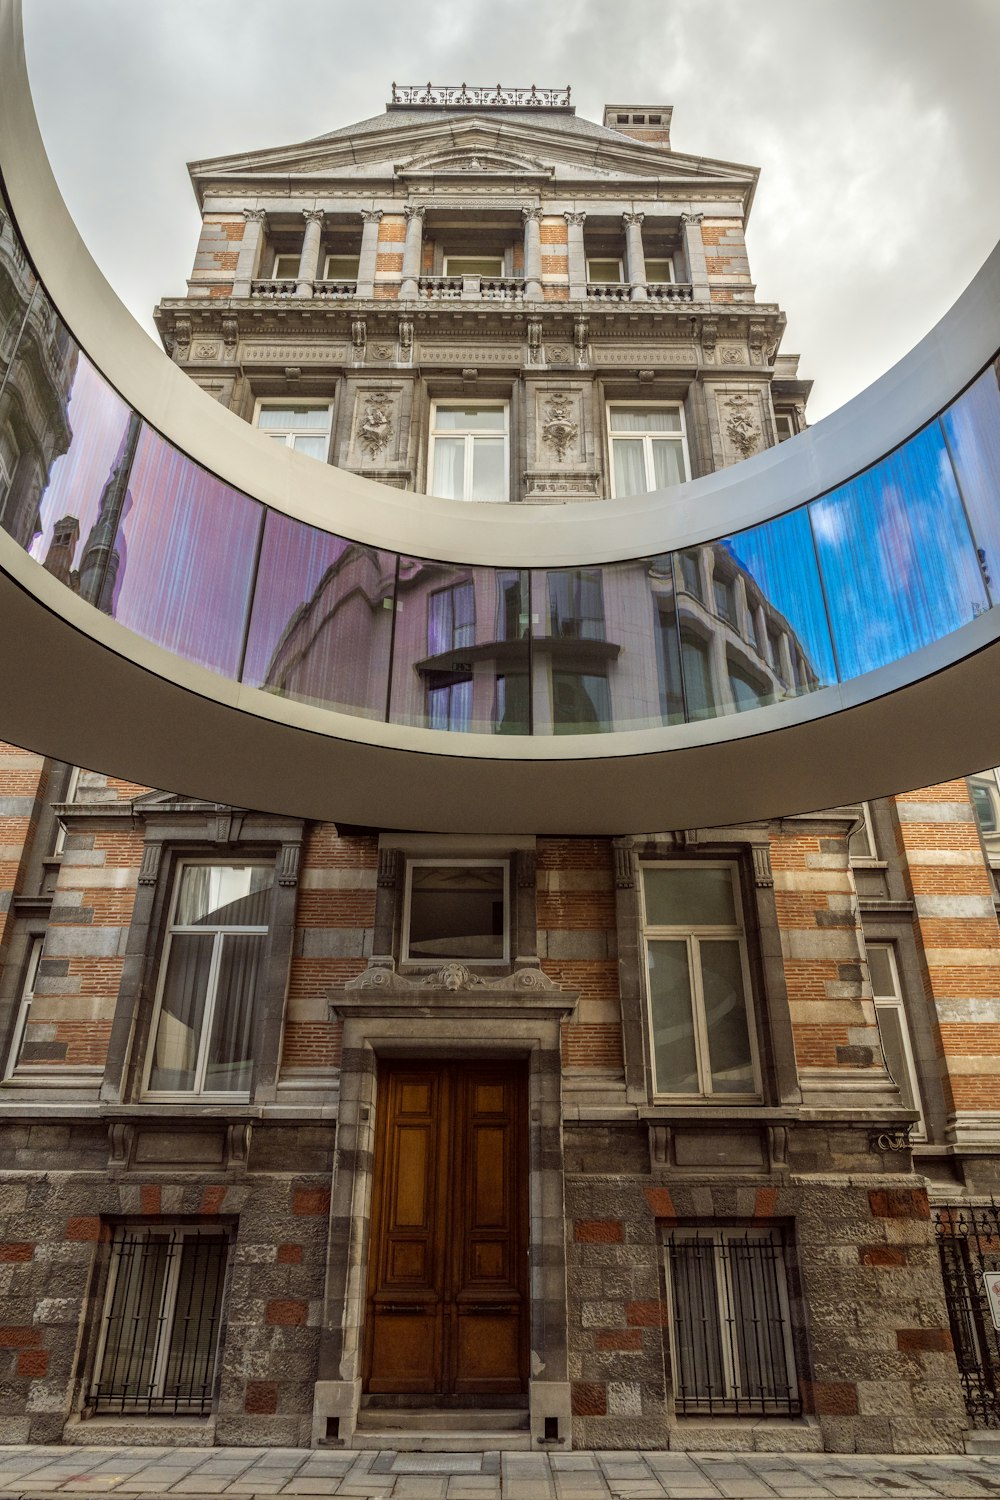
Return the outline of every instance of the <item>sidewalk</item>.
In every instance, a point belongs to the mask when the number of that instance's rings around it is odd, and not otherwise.
[[[876,1456],[813,1454],[689,1454],[665,1452],[614,1452],[438,1454],[323,1450],[225,1448],[203,1449],[54,1447],[0,1447],[0,1497],[99,1494],[202,1497],[338,1496],[364,1500],[579,1500],[718,1500],[771,1500],[811,1500],[879,1498],[885,1500],[923,1500],[927,1497],[1000,1497],[1000,1456]]]

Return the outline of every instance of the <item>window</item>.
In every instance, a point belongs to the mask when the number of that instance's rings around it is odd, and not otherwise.
[[[3,1079],[10,1079],[19,1063],[31,1060],[30,1056],[24,1057],[26,1037],[38,968],[43,948],[43,938],[39,936],[31,938],[23,983]]]
[[[446,861],[414,859],[407,864],[403,919],[403,961],[436,961],[460,960],[466,963],[509,964],[509,867],[506,862],[469,859]]]
[[[713,716],[716,712],[716,701],[711,668],[711,648],[707,641],[689,631],[681,629],[681,654],[683,679],[689,718],[696,719]]]
[[[755,1048],[748,1010],[749,978],[736,866],[706,863],[661,863],[642,866],[642,900],[654,1090],[659,1095],[702,1096],[753,1096],[757,1093]]]
[[[772,692],[769,684],[761,680],[745,666],[728,659],[727,664],[727,672],[730,689],[736,709],[742,711],[758,707],[771,702]]]
[[[324,280],[358,280],[360,256],[356,254],[328,254],[325,259]]]
[[[254,1000],[262,972],[274,871],[271,865],[183,863],[177,874],[153,1023],[146,1089],[147,1093],[248,1095],[253,1065]]]
[[[1000,787],[998,783],[998,773],[994,768],[969,777],[967,782],[974,814],[990,863],[1000,863]]]
[[[647,282],[658,283],[668,283],[674,281],[673,261],[671,257],[646,257],[645,262],[646,278]]]
[[[63,794],[60,800],[65,803],[73,803],[76,799],[80,773],[80,768],[72,765]],[[64,850],[66,834],[65,824],[58,819],[52,850],[52,857],[61,857]]]
[[[618,284],[624,281],[622,260],[615,258],[587,258],[587,279],[589,283],[604,284]]]
[[[643,493],[684,482],[688,476],[683,410],[679,403],[667,405],[645,404],[608,406],[608,413],[612,466],[612,490],[615,497]]]
[[[328,403],[311,404],[292,401],[258,401],[253,424],[275,442],[325,462],[329,452],[332,415],[332,405]]]
[[[468,404],[436,403],[432,407],[429,466],[432,493],[447,498],[475,501],[502,502],[508,500],[508,405],[504,402]]]
[[[697,599],[703,603],[703,590],[699,554],[693,550],[680,553],[681,580],[683,589]]]
[[[795,1375],[782,1242],[777,1232],[741,1229],[673,1230],[666,1240],[668,1278],[672,1305],[671,1332],[676,1411],[683,1415],[797,1415],[801,1409]]]
[[[228,1241],[223,1231],[168,1226],[118,1227],[114,1232],[108,1284],[90,1401],[98,1412],[203,1415],[211,1412]]]
[[[736,627],[737,621],[735,587],[733,579],[716,572],[713,577],[713,593],[716,613],[722,620]]]
[[[445,255],[444,260],[444,275],[449,276],[471,275],[489,277],[501,277],[504,273],[504,264],[502,255]]]
[[[881,1044],[888,1072],[899,1089],[902,1105],[922,1115],[919,1090],[900,983],[895,951],[891,943],[866,942],[867,957]],[[922,1118],[913,1128],[912,1134],[924,1137]]]
[[[781,443],[796,435],[796,430],[794,416],[790,411],[775,411],[775,422],[777,441]]]
[[[301,258],[299,253],[280,253],[275,255],[272,273],[272,279],[281,280],[297,279]]]
[[[550,632],[553,637],[564,639],[584,639],[601,641],[605,639],[605,620],[601,570],[587,569],[573,569],[549,572],[548,580]]]
[[[475,598],[473,581],[469,580],[437,591],[428,596],[428,654],[432,656],[475,645]]]
[[[848,853],[850,862],[868,861],[877,859],[877,847],[875,841],[869,804],[865,802],[860,804],[861,826],[849,836]]]
[[[10,426],[5,424],[0,430],[0,510],[3,506],[12,486],[19,455],[19,449]]]
[[[569,733],[604,732],[611,730],[611,708],[609,687],[606,675],[597,672],[587,673],[552,669],[553,730],[554,734]]]

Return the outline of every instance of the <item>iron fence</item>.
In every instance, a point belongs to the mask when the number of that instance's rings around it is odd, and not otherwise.
[[[940,1207],[933,1210],[949,1319],[970,1425],[978,1429],[1000,1428],[1000,1333],[992,1324],[985,1278],[1000,1270],[1000,1207],[992,1199],[989,1204]]]

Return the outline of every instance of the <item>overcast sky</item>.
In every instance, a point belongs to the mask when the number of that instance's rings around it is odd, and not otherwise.
[[[815,379],[812,420],[841,404],[899,358],[945,311],[1000,237],[1000,0],[716,0],[379,0],[45,0],[25,0],[29,66],[41,125],[62,191],[100,266],[144,327],[158,296],[182,294],[195,250],[199,221],[185,168],[187,160],[299,141],[380,112],[393,82],[571,85],[578,113],[600,121],[604,102],[674,105],[673,146],[680,151],[759,165],[763,170],[749,230],[750,261],[760,300],[777,301],[789,316],[783,351],[802,353],[801,374]]]

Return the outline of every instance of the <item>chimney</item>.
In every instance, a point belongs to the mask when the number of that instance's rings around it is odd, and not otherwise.
[[[605,105],[602,123],[605,127],[644,142],[658,146],[665,150],[670,150],[670,127],[672,106],[662,105]]]

